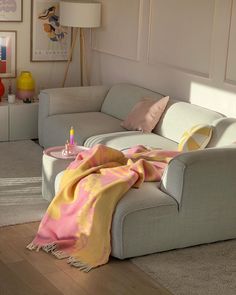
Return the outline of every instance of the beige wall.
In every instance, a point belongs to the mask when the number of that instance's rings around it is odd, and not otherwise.
[[[188,100],[196,104],[218,111],[227,115],[236,117],[236,0],[127,0],[100,0],[103,4],[103,26],[92,33],[92,83],[97,84],[101,83],[112,84],[119,82],[129,82],[143,86],[180,99]]]
[[[27,70],[31,71],[34,77],[36,82],[37,90],[44,88],[60,87],[63,79],[64,71],[66,66],[66,62],[30,62],[30,35],[31,13],[31,0],[23,0],[23,22],[18,23],[14,22],[0,22],[0,30],[17,30],[17,71],[18,75],[22,70]],[[79,77],[79,53],[78,44],[75,49],[75,52],[68,76],[67,85],[79,85],[80,78]],[[8,83],[8,80],[4,79],[4,83],[7,87]],[[15,85],[15,79],[13,79],[14,83]]]

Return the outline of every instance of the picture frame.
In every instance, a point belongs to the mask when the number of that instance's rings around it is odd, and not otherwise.
[[[9,1],[0,0],[0,22],[22,22],[23,20],[23,0],[7,0]]]
[[[15,31],[0,31],[0,77],[3,78],[15,78],[16,76],[16,60],[17,62],[16,56],[17,36],[17,32]]]
[[[72,39],[72,29],[60,26],[59,0],[31,0],[31,62],[38,61],[67,61]]]

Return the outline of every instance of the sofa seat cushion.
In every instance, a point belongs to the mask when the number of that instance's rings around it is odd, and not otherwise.
[[[171,150],[177,150],[178,144],[173,141],[153,133],[143,133],[139,131],[126,131],[124,132],[114,133],[102,134],[93,136],[87,139],[84,144],[87,147],[91,147],[97,144],[103,144],[108,146],[119,150],[123,150],[139,144],[151,147],[164,149]]]
[[[75,130],[75,140],[79,145],[83,145],[84,141],[91,136],[97,134],[113,132],[124,131],[124,129],[120,125],[121,121],[120,120],[106,114],[99,112],[87,112],[85,113],[75,113],[55,115],[50,117],[46,118],[47,122],[47,129],[44,130],[44,141],[48,143],[46,147],[57,145],[64,145],[67,139],[69,139],[69,131],[71,126],[73,126]]]
[[[146,182],[138,189],[132,189],[128,191],[118,204],[113,216],[112,229],[112,255],[121,259],[132,256],[137,256],[154,252],[157,250],[161,250],[165,247],[171,246],[174,241],[176,233],[175,226],[175,221],[179,214],[177,202],[173,198],[158,189],[158,183],[154,182]]]

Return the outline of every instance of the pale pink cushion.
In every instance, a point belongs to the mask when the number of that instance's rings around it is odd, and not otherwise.
[[[164,111],[169,100],[169,96],[166,96],[157,101],[150,98],[143,98],[142,100],[135,104],[135,105],[130,112],[126,118],[120,125],[128,130],[137,130],[145,132],[151,132],[154,128],[160,119],[162,114]]]

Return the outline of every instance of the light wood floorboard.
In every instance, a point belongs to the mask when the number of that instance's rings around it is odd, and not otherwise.
[[[38,252],[32,252],[26,249],[26,245],[33,239],[38,227],[38,223],[31,223],[27,224],[5,227],[0,227],[0,295],[82,295],[162,295],[173,295],[154,281],[142,271],[128,260],[122,261],[111,258],[108,264],[93,270],[88,273],[84,273],[75,268],[68,265],[65,260],[57,260],[54,256],[47,254],[42,251]]]

